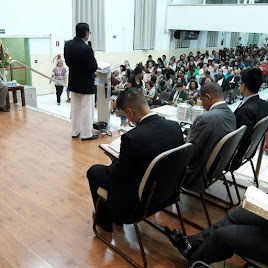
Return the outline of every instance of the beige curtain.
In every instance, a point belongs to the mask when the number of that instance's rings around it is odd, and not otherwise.
[[[207,38],[206,47],[217,47],[218,37],[218,31],[208,31]]]
[[[141,50],[154,49],[155,47],[155,41],[156,19],[156,13],[157,1],[155,0],[135,0],[135,11],[134,16],[135,20],[134,23],[134,40],[133,49],[136,50]]]
[[[92,34],[90,40],[92,43],[93,50],[101,51],[105,51],[105,9],[104,5],[105,5],[104,0],[73,0],[73,32],[75,37],[75,25],[80,22],[84,22],[89,24],[89,27]]]

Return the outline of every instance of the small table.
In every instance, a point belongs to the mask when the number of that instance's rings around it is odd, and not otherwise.
[[[9,110],[10,108],[10,102],[9,95],[9,91],[12,91],[13,95],[13,102],[15,103],[19,102],[17,100],[17,91],[20,90],[21,92],[22,107],[23,106],[27,105],[25,103],[25,97],[24,86],[14,86],[12,87],[8,87],[8,92],[6,100],[6,105]]]

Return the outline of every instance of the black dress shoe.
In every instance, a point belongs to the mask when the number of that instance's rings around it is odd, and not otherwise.
[[[182,232],[177,229],[175,229],[172,231],[167,227],[165,227],[165,231],[168,237],[171,242],[179,251],[187,260],[192,255],[193,251],[192,245],[190,243],[187,236],[185,236]]]
[[[75,136],[72,136],[72,138],[76,138],[79,137],[80,133]]]
[[[97,220],[97,225],[101,227],[105,232],[113,232],[113,224],[102,223],[98,221]],[[97,212],[93,211],[92,216],[94,221],[95,215],[95,213]]]
[[[3,112],[9,112],[10,110],[5,107],[6,108],[0,108],[0,111]]]
[[[98,138],[98,135],[92,135],[91,137],[87,138],[81,138],[82,141],[90,140],[94,140]]]

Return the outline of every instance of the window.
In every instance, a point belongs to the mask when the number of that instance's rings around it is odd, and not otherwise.
[[[206,46],[207,47],[217,47],[218,39],[218,32],[216,31],[208,31]]]
[[[259,41],[260,35],[259,33],[258,33],[250,33],[249,32],[248,41],[247,45],[251,45],[256,44],[257,46]]]
[[[237,32],[232,32],[231,35],[230,43],[230,47],[236,47],[238,45],[239,35],[241,35]]]
[[[180,48],[189,48],[190,46],[190,40],[185,40],[185,38],[187,31],[180,31],[180,39],[176,39],[175,42],[175,49]]]
[[[254,3],[256,4],[260,4],[267,3],[268,5],[268,0],[255,0]]]

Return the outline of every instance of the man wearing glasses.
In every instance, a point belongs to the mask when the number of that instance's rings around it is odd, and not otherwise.
[[[90,34],[89,25],[86,23],[78,23],[76,26],[76,35],[73,40],[66,42],[64,49],[64,55],[66,63],[69,68],[69,80],[68,89],[72,91],[71,104],[71,114],[72,136],[74,138],[80,137],[83,141],[96,139],[99,135],[93,135],[92,131],[94,115],[94,108],[95,100],[94,96],[96,87],[94,84],[95,76],[95,72],[97,68],[97,63],[92,48],[88,45],[88,41]]]

